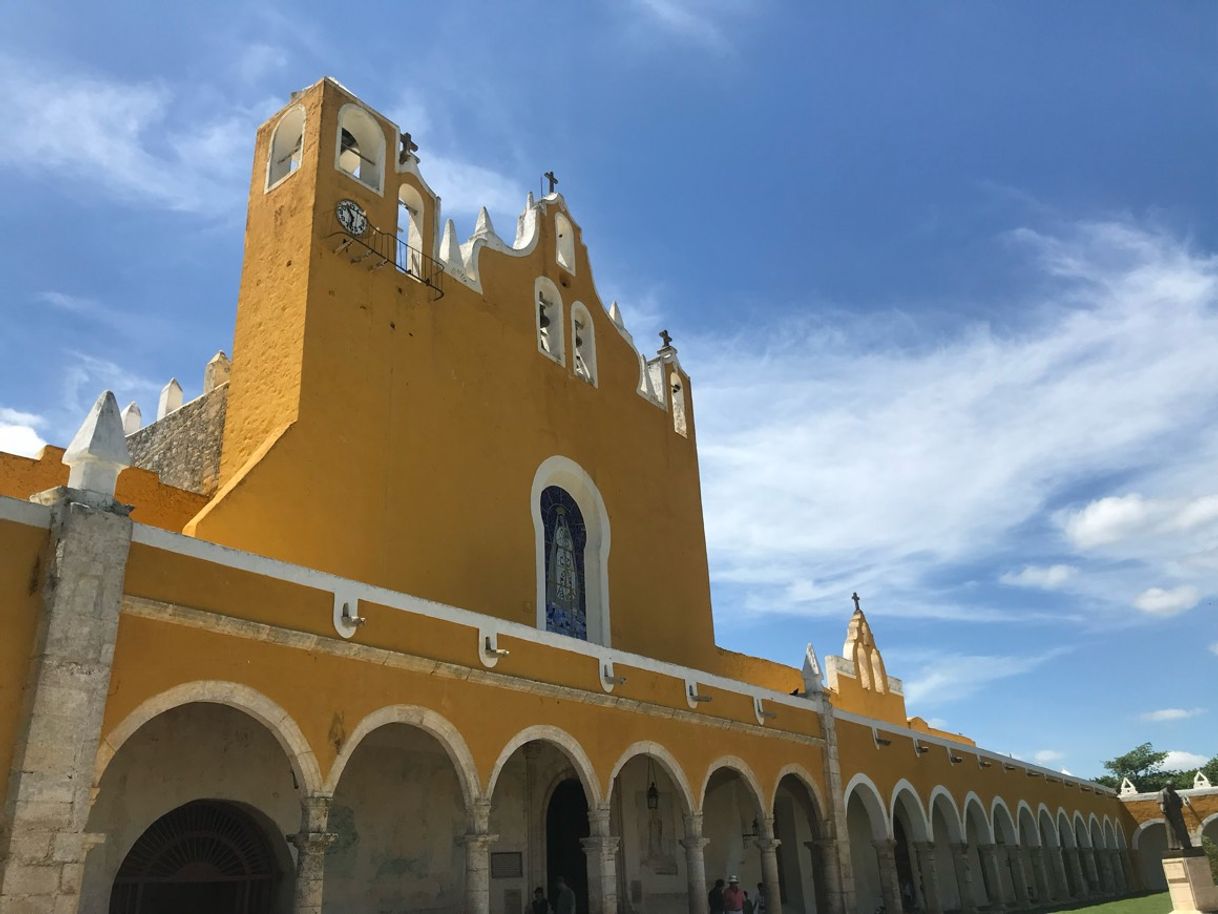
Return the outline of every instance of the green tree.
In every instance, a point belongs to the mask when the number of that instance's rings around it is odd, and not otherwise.
[[[1108,786],[1119,787],[1121,780],[1126,777],[1141,791],[1162,789],[1162,764],[1168,753],[1155,750],[1150,742],[1146,742],[1125,753],[1104,762],[1104,766],[1111,774],[1101,781]]]

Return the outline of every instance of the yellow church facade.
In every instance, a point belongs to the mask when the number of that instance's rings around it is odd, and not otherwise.
[[[889,673],[857,600],[839,657],[806,652],[792,667],[734,653],[715,644],[698,471],[693,387],[668,336],[655,354],[641,352],[615,307],[599,299],[578,226],[558,192],[528,201],[509,240],[482,215],[472,237],[461,243],[422,176],[410,137],[332,79],[303,90],[257,132],[232,360],[220,355],[205,367],[203,395],[187,403],[171,381],[150,423],[104,394],[66,450],[48,446],[37,460],[0,454],[0,796],[0,914],[230,911],[254,914],[421,911],[520,914],[538,886],[553,899],[560,876],[584,912],[706,912],[713,883],[735,877],[773,912],[1024,911],[1139,891],[1146,870],[1131,840],[1153,816],[1096,784],[995,753],[907,716],[900,681]]]

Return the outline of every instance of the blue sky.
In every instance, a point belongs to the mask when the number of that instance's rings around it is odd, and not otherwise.
[[[910,709],[1000,750],[1083,774],[1143,739],[1182,754],[1218,753],[1218,17],[1213,2],[801,3],[772,0],[604,0],[577,4],[462,2],[438,4],[6,4],[0,11],[0,114],[10,130],[0,153],[0,303],[0,446],[21,451],[66,439],[102,387],[154,410],[156,391],[173,375],[196,395],[206,359],[231,343],[253,130],[296,90],[329,73],[416,135],[425,174],[464,233],[483,203],[505,231],[541,172],[552,168],[588,242],[601,294],[618,300],[636,341],[669,327],[693,378],[719,643],[797,665],[804,641],[836,654],[857,588],[892,671],[906,680]]]

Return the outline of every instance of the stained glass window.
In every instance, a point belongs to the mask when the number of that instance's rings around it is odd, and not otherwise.
[[[583,517],[577,504],[567,491],[554,485],[542,490],[540,504],[545,536],[545,574],[546,630],[587,640],[587,620],[584,557],[587,535]]]

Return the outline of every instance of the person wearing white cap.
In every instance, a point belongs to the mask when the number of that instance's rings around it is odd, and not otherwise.
[[[745,895],[740,887],[738,878],[734,875],[730,877],[728,887],[724,892],[724,906],[725,914],[743,914],[744,909]]]

